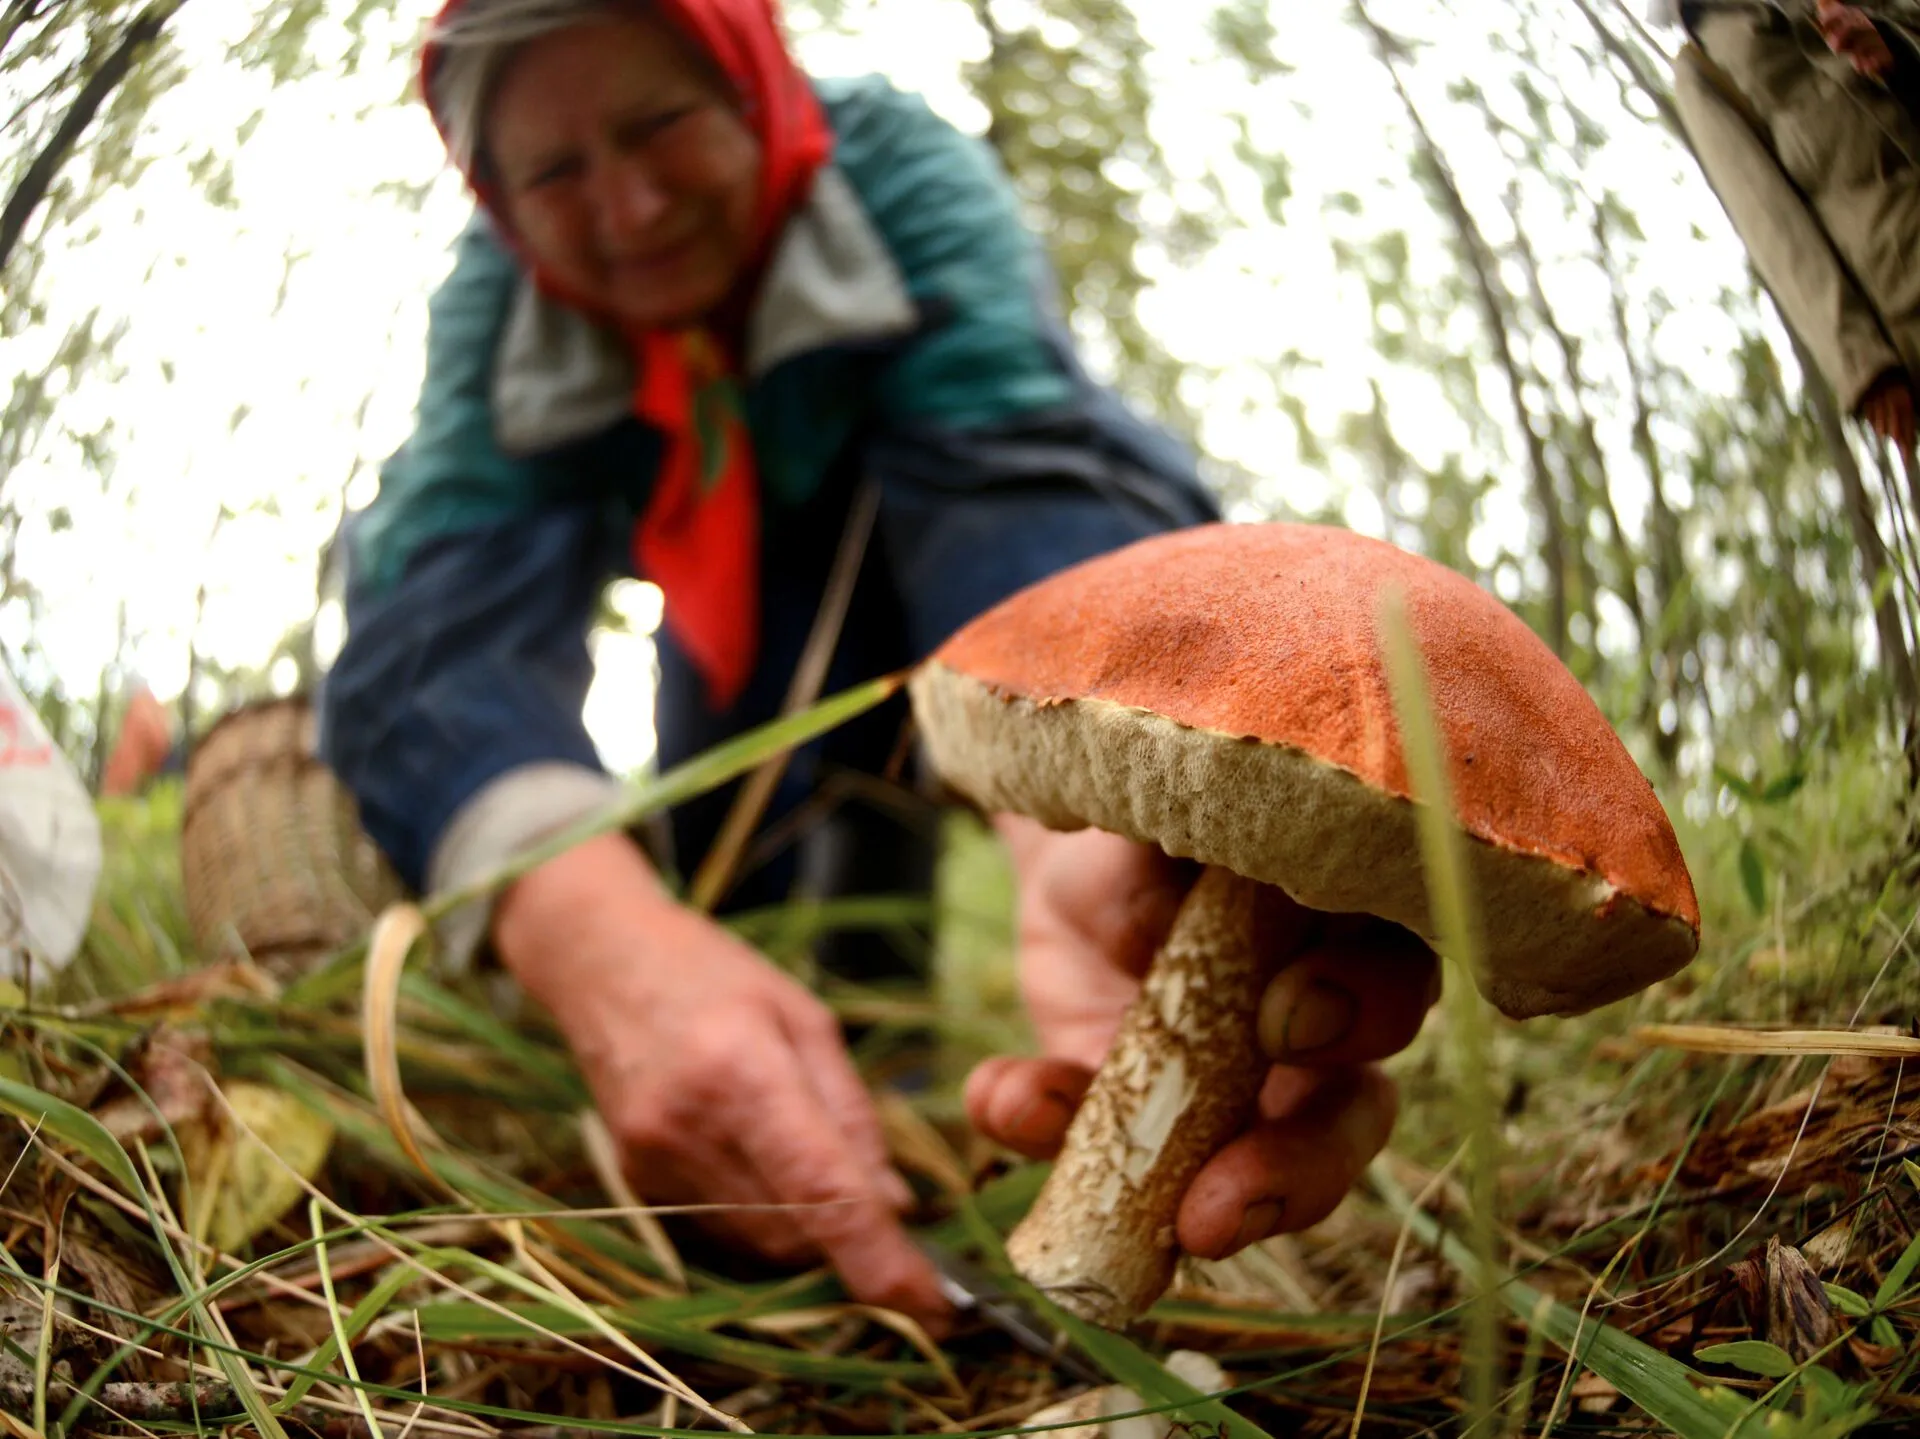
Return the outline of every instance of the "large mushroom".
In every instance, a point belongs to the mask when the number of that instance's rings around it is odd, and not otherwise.
[[[1060,573],[1015,595],[956,634],[912,678],[913,707],[931,762],[950,785],[990,812],[1019,812],[1061,831],[1097,826],[1204,865],[1075,1120],[1046,1187],[1008,1245],[1020,1273],[1085,1319],[1116,1328],[1144,1311],[1169,1285],[1177,1257],[1172,1218],[1191,1178],[1248,1120],[1265,1067],[1256,1034],[1256,1004],[1272,972],[1261,930],[1290,899],[1312,910],[1377,915],[1434,942],[1415,819],[1377,625],[1385,592],[1397,586],[1425,668],[1485,933],[1484,996],[1510,1017],[1577,1013],[1624,997],[1683,968],[1698,948],[1699,909],[1673,830],[1652,789],[1582,686],[1522,621],[1477,585],[1440,565],[1350,532],[1306,525],[1214,525],[1155,537]]]

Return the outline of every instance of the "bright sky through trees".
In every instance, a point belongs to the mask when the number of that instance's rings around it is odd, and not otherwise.
[[[364,503],[380,459],[404,438],[419,377],[427,299],[467,208],[422,109],[398,98],[410,79],[409,38],[428,10],[414,2],[374,24],[360,73],[340,74],[339,39],[321,42],[314,72],[279,86],[222,58],[251,21],[246,0],[193,0],[176,22],[190,74],[154,107],[143,147],[156,158],[137,184],[91,212],[97,234],[55,236],[46,294],[50,324],[0,348],[0,368],[23,370],[89,309],[128,321],[114,363],[63,401],[62,422],[81,430],[113,420],[111,479],[89,472],[77,448],[53,437],[8,481],[28,520],[19,565],[44,596],[37,649],[71,690],[89,692],[127,633],[127,662],[165,698],[185,683],[189,635],[218,666],[258,664],[314,606],[315,560],[346,498]],[[1153,126],[1178,183],[1142,205],[1220,209],[1204,187],[1211,175],[1230,209],[1219,244],[1190,266],[1145,254],[1144,323],[1191,372],[1181,388],[1208,452],[1254,478],[1243,513],[1336,512],[1358,528],[1380,532],[1384,515],[1355,453],[1302,460],[1299,426],[1273,402],[1282,385],[1314,431],[1331,432],[1381,385],[1401,443],[1423,468],[1481,444],[1431,374],[1380,364],[1364,285],[1336,265],[1333,246],[1396,225],[1418,238],[1408,268],[1416,284],[1438,286],[1458,268],[1436,216],[1408,179],[1409,126],[1384,72],[1340,4],[1275,3],[1279,51],[1295,72],[1260,88],[1210,38],[1207,7],[1181,0],[1140,0],[1134,7],[1152,51]],[[1637,252],[1678,309],[1659,329],[1665,360],[1711,389],[1739,335],[1718,304],[1743,262],[1708,191],[1678,146],[1594,81],[1577,98],[1614,127],[1587,187],[1618,192],[1635,210],[1650,242]],[[1504,187],[1514,182],[1568,326],[1605,330],[1609,292],[1590,266],[1555,264],[1591,240],[1562,217],[1540,177],[1518,173],[1475,114],[1449,102],[1448,85],[1490,63],[1488,33],[1446,21],[1430,3],[1379,0],[1380,17],[1432,42],[1408,75],[1491,240],[1500,243]],[[818,73],[886,72],[974,131],[987,119],[960,76],[985,47],[967,0],[848,0],[833,30],[798,15],[802,58]],[[648,753],[648,648],[641,638],[605,636],[589,721],[615,767],[636,765]],[[1474,559],[1490,564],[1530,523],[1524,479],[1517,472],[1482,502]],[[1233,158],[1243,119],[1247,143],[1289,161],[1293,192],[1280,227],[1265,214],[1258,176]],[[228,205],[210,204],[190,169],[204,154],[232,167]],[[1626,523],[1638,530],[1646,494],[1626,473],[1616,495]],[[1624,455],[1629,416],[1599,414],[1601,439]],[[627,592],[617,601],[644,630],[657,610],[655,597]],[[1463,306],[1448,338],[1475,349],[1474,314]],[[1343,191],[1364,202],[1358,215],[1328,205]],[[1023,4],[1002,2],[1006,24],[1024,24]],[[19,612],[0,640],[20,652]],[[1550,377],[1559,361],[1544,352],[1532,359]],[[1568,34],[1585,22],[1567,5]]]

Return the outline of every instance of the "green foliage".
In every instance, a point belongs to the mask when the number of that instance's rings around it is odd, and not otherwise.
[[[20,1120],[30,1129],[43,1133],[50,1141],[70,1146],[98,1165],[131,1196],[142,1192],[127,1154],[111,1133],[87,1111],[27,1084],[0,1077],[0,1110]]]
[[[1749,781],[1717,764],[1713,773],[1727,794],[1737,802],[1742,821],[1742,837],[1738,853],[1741,886],[1755,915],[1764,915],[1768,906],[1768,862],[1762,853],[1763,846],[1779,861],[1789,861],[1797,856],[1799,845],[1787,827],[1778,820],[1777,812],[1801,790],[1808,778],[1803,766],[1768,781]]]
[[[1181,265],[1206,246],[1214,229],[1207,214],[1181,202],[1151,124],[1152,98],[1145,66],[1147,49],[1125,0],[1045,0],[1022,7],[1022,24],[1004,27],[991,0],[973,0],[989,45],[987,59],[966,67],[966,79],[991,116],[988,133],[1052,255],[1061,283],[1063,309],[1077,338],[1128,393],[1155,413],[1190,431],[1193,423],[1179,394],[1182,368],[1165,354],[1136,313],[1150,265]]]
[[[1498,1299],[1518,1319],[1615,1386],[1647,1414],[1684,1439],[1725,1439],[1712,1394],[1695,1370],[1609,1323],[1597,1322],[1518,1279],[1507,1278],[1497,1286]],[[1416,1207],[1377,1161],[1372,1180],[1412,1233],[1438,1248],[1452,1266],[1468,1271],[1479,1268],[1481,1257],[1427,1214]]]
[[[1565,657],[1654,772],[1706,787],[1714,759],[1787,771],[1821,742],[1891,748],[1901,710],[1887,664],[1871,660],[1877,600],[1908,608],[1914,548],[1903,486],[1869,482],[1868,503],[1891,558],[1876,560],[1845,521],[1833,442],[1757,287],[1742,279],[1712,302],[1732,340],[1724,373],[1678,363],[1705,296],[1676,292],[1677,251],[1724,241],[1724,222],[1680,141],[1663,127],[1665,62],[1615,7],[1525,3],[1489,8],[1448,4],[1351,7],[1349,18],[1377,67],[1353,79],[1406,119],[1400,179],[1298,192],[1285,168],[1268,196],[1271,218],[1311,197],[1335,264],[1364,294],[1372,329],[1361,405],[1329,420],[1295,408],[1302,460],[1356,471],[1373,495],[1383,533],[1483,579],[1552,640],[1564,625]],[[1275,25],[1276,9],[1241,3],[1216,11],[1215,36],[1283,98],[1290,77],[1328,63],[1324,33],[1289,44],[1306,26]],[[1690,206],[1690,227],[1638,212],[1655,171],[1673,175],[1668,194]],[[1779,857],[1757,836],[1745,866],[1755,888]],[[1243,120],[1237,150],[1257,174],[1261,160]],[[1629,172],[1650,180],[1630,197],[1615,185]],[[1899,632],[1880,626],[1882,659]],[[1436,427],[1436,398],[1454,423]]]
[[[1268,405],[1291,424],[1296,461],[1329,477],[1321,518],[1357,521],[1480,578],[1558,643],[1648,769],[1693,799],[1718,795],[1714,771],[1787,773],[1822,743],[1893,751],[1902,710],[1896,659],[1919,632],[1920,550],[1912,541],[1911,492],[1854,445],[1866,487],[1857,504],[1837,478],[1835,443],[1757,285],[1721,265],[1721,294],[1699,289],[1703,267],[1732,253],[1719,211],[1665,120],[1664,59],[1616,6],[1525,0],[1490,10],[1456,0],[1334,8],[1312,22],[1267,0],[1221,0],[1191,17],[1192,30],[1246,89],[1221,102],[1221,149],[1195,174],[1169,163],[1155,55],[1127,0],[971,0],[983,56],[962,70],[1060,275],[1062,311],[1093,361],[1134,399],[1194,435],[1216,375],[1168,354],[1141,311],[1158,278],[1210,260],[1248,236],[1314,237],[1361,302],[1366,357],[1333,404],[1304,397],[1328,373],[1301,332],[1274,335]],[[6,478],[31,456],[69,455],[111,495],[122,431],[70,399],[108,374],[127,316],[49,312],[43,266],[160,158],[176,151],[209,205],[235,204],[234,169],[264,110],[226,136],[156,136],[144,127],[159,100],[190,79],[170,41],[173,0],[156,11],[120,0],[9,8],[0,50],[0,97],[19,111],[0,150],[0,185],[15,187],[90,75],[140,16],[166,19],[60,168],[0,289],[0,344],[51,325],[67,337],[10,375],[0,418],[0,612],[36,617],[33,582],[14,562],[22,523],[55,525],[54,515],[22,515]],[[393,60],[377,42],[396,43],[390,0],[276,0],[252,12],[228,59],[277,85],[318,80]],[[1395,125],[1388,150],[1304,179],[1304,157],[1276,133],[1346,148],[1302,98],[1331,70]],[[71,677],[63,694],[34,661],[31,623],[13,625],[9,658],[71,718],[62,736],[87,744],[96,729],[91,677]],[[1241,515],[1293,508],[1256,467],[1220,464],[1213,471]],[[838,1],[797,6],[801,28],[857,34],[868,8]],[[1744,866],[1751,895],[1791,856],[1757,831]],[[308,675],[312,649],[298,633],[280,650]],[[396,180],[383,193],[416,206],[425,192]]]
[[[1762,1377],[1779,1379],[1792,1374],[1797,1366],[1791,1356],[1777,1346],[1764,1341],[1739,1341],[1704,1347],[1695,1352],[1695,1357],[1702,1362],[1733,1367]]]
[[[1750,1340],[1713,1345],[1694,1351],[1700,1362],[1729,1367],[1763,1378],[1779,1381],[1760,1402],[1718,1385],[1705,1391],[1707,1399],[1731,1421],[1726,1433],[1731,1436],[1766,1436],[1770,1439],[1841,1439],[1877,1419],[1879,1410],[1864,1399],[1869,1389],[1848,1385],[1830,1370],[1815,1364],[1798,1364],[1785,1350],[1765,1341]],[[1797,1395],[1798,1408],[1787,1407]]]
[[[100,800],[104,868],[95,898],[93,922],[82,950],[60,981],[61,998],[69,1002],[120,994],[197,966],[201,958],[194,949],[181,878],[178,842],[183,812],[183,786],[176,777],[156,782],[143,798]]]
[[[28,496],[14,480],[31,466],[94,483],[103,496],[126,498],[136,486],[115,467],[126,426],[85,398],[115,377],[116,352],[137,316],[108,313],[91,296],[54,286],[56,268],[67,266],[110,226],[123,233],[130,223],[124,202],[154,166],[177,162],[194,194],[215,209],[236,209],[235,162],[263,116],[259,110],[230,136],[177,133],[153,122],[190,74],[174,38],[187,0],[7,0],[0,8],[0,195],[0,512],[0,619],[17,639],[3,656],[30,691],[59,717],[55,732],[69,748],[96,746],[118,677],[112,666],[91,695],[92,678],[49,677],[37,646],[43,597],[17,564],[23,536],[71,528],[70,509]],[[347,8],[321,0],[282,0],[255,13],[251,30],[227,54],[229,67],[260,71],[274,85],[321,73],[345,75],[357,68],[393,10],[392,0],[356,0]],[[221,67],[202,63],[194,78],[209,77]],[[131,225],[148,218],[135,208]]]

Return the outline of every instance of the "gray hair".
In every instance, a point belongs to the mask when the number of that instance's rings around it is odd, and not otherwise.
[[[427,79],[426,100],[446,137],[453,161],[466,173],[475,176],[484,162],[484,113],[497,80],[516,50],[529,42],[593,18],[607,16],[622,7],[622,0],[466,0],[431,26],[426,43],[438,56]]]

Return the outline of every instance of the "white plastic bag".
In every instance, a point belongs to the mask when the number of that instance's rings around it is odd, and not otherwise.
[[[0,978],[20,978],[28,952],[37,966],[63,967],[77,951],[86,932],[102,864],[102,836],[91,796],[9,673],[0,666]]]

